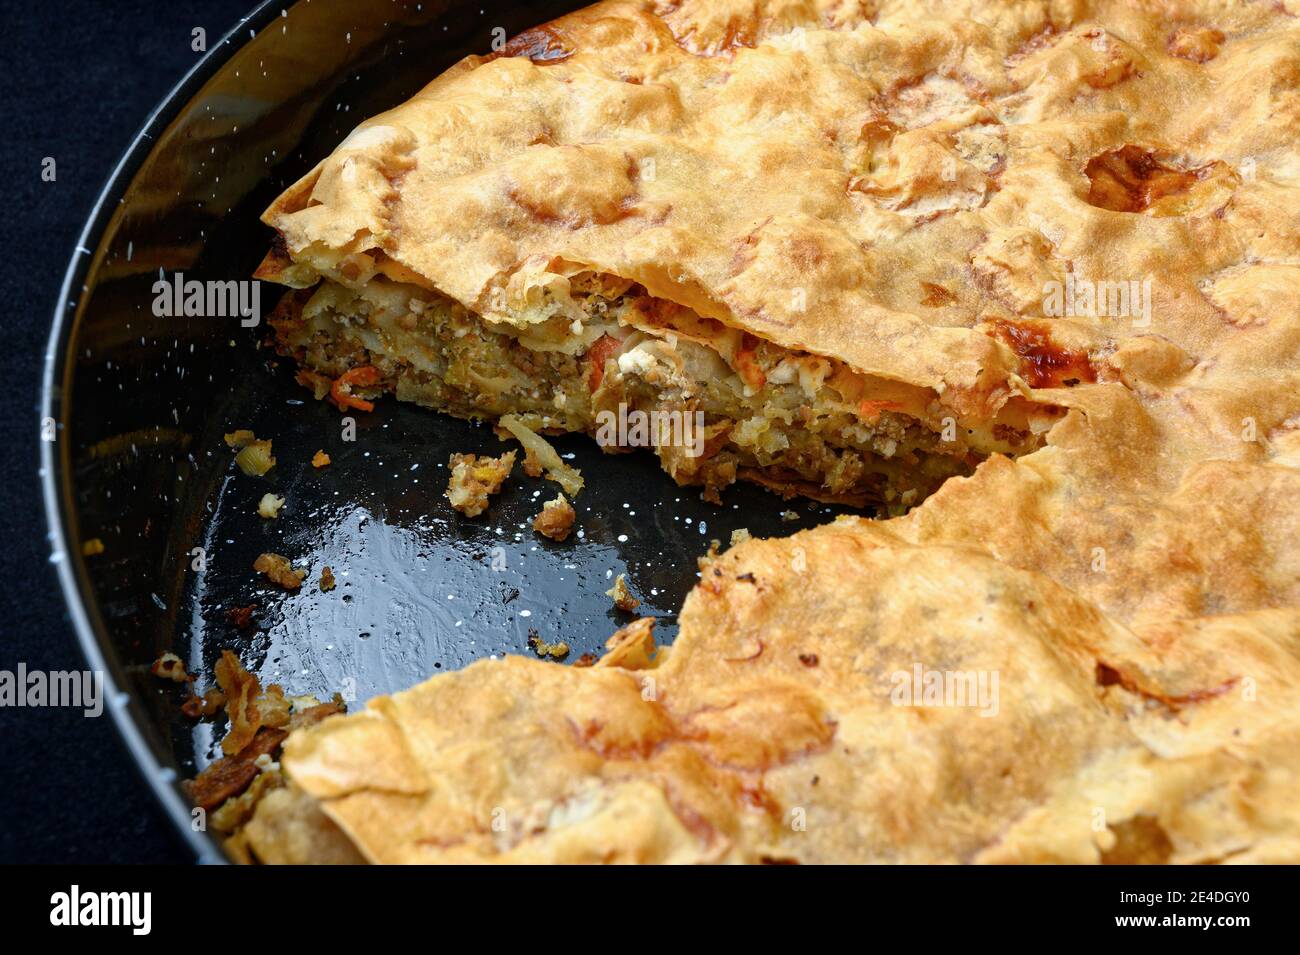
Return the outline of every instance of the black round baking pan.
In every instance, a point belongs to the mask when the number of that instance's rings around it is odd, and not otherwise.
[[[701,553],[742,526],[759,535],[785,534],[832,518],[834,510],[805,501],[788,502],[755,487],[733,487],[720,507],[702,502],[697,489],[676,487],[647,452],[607,456],[582,436],[556,442],[588,480],[576,502],[578,534],[559,544],[533,534],[530,521],[556,486],[518,475],[478,520],[463,519],[444,498],[449,454],[503,450],[490,428],[384,400],[346,435],[339,412],[295,384],[292,369],[265,346],[265,328],[231,317],[168,315],[156,282],[248,280],[271,240],[257,216],[279,192],[318,162],[363,118],[403,101],[457,59],[577,6],[571,3],[517,4],[319,0],[289,6],[266,2],[212,48],[150,117],[104,187],[72,256],[54,318],[44,372],[42,474],[53,559],[88,666],[104,673],[107,705],[132,757],[198,859],[223,861],[217,841],[194,827],[181,784],[216,757],[222,723],[183,717],[181,688],[151,676],[148,667],[164,650],[177,653],[204,686],[222,649],[233,649],[249,668],[292,694],[341,695],[353,706],[487,656],[530,652],[529,637],[569,643],[568,663],[601,649],[607,636],[629,620],[604,594],[620,572],[668,642]],[[222,435],[243,427],[273,441],[276,467],[260,479],[236,469]],[[251,571],[255,557],[269,550],[312,569],[300,592],[282,592]],[[287,501],[278,520],[259,518],[257,500],[268,491]],[[254,282],[263,316],[283,290]],[[239,626],[230,611],[253,605],[253,626]],[[328,565],[338,585],[325,593],[315,583]],[[328,468],[311,466],[317,449],[331,455]]]

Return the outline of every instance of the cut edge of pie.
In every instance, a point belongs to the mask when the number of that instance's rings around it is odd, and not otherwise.
[[[306,861],[343,842],[378,862],[1300,862],[1300,157],[1300,47],[1294,3],[985,2],[716,0],[658,4],[610,0],[524,34],[495,57],[465,59],[406,104],[367,122],[266,213],[280,237],[259,274],[297,288],[274,319],[281,346],[302,361],[318,389],[347,407],[386,391],[461,415],[519,414],[537,429],[587,431],[602,402],[700,402],[713,425],[725,418],[738,475],[792,485],[781,441],[809,432],[799,406],[836,428],[863,428],[860,476],[817,455],[793,468],[806,491],[929,496],[890,521],[847,518],[779,540],[752,539],[704,560],[670,652],[655,650],[647,621],[621,630],[598,665],[576,669],[519,657],[481,661],[290,735],[283,748],[287,793],[259,808],[245,836],[260,861]],[[975,464],[967,478],[918,487],[929,456],[895,475],[881,468],[927,446],[949,414]],[[1146,315],[1046,309],[1046,292],[1147,280]],[[994,693],[975,708],[945,696],[983,680]],[[727,484],[667,458],[678,480]],[[547,382],[534,397],[515,372]]]
[[[739,479],[751,480],[784,493],[901,513],[933,492],[948,476],[967,475],[989,454],[1019,455],[1038,448],[1060,410],[1010,391],[990,413],[951,408],[934,388],[862,373],[840,359],[786,347],[667,299],[651,296],[642,285],[609,273],[554,262],[523,291],[532,308],[509,310],[509,321],[493,321],[440,291],[373,248],[350,253],[345,263],[326,270],[314,255],[293,260],[273,251],[257,272],[259,278],[307,286],[284,297],[270,319],[278,349],[300,363],[299,381],[345,408],[365,408],[381,393],[460,417],[496,420],[511,414],[536,433],[589,433],[609,452],[651,446],[677,483],[703,486],[706,499],[720,503],[719,491]]]

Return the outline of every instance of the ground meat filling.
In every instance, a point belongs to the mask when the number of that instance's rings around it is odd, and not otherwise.
[[[727,328],[628,285],[612,296],[598,284],[580,301],[586,318],[573,324],[575,338],[549,347],[532,347],[443,296],[378,278],[356,291],[325,280],[313,291],[288,295],[271,320],[279,348],[308,368],[302,379],[322,397],[337,391],[336,383],[361,368],[376,369],[347,393],[364,401],[383,393],[462,417],[493,419],[511,413],[538,433],[588,432],[609,452],[650,446],[678,484],[703,486],[706,499],[719,501],[720,490],[739,479],[756,481],[788,497],[800,495],[899,513],[923,499],[950,476],[969,474],[984,455],[973,452],[961,434],[942,436],[890,400],[847,398],[829,384],[849,375],[837,362],[791,352]],[[1001,440],[1030,447],[1029,434],[1001,424]],[[648,431],[617,423],[630,415],[653,419]]]

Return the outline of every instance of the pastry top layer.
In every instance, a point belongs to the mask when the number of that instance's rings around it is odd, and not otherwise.
[[[879,523],[849,521],[781,540],[752,540],[707,566],[683,612],[681,635],[658,666],[570,668],[518,657],[476,663],[289,738],[282,761],[292,778],[374,862],[1120,862],[1293,861],[1300,856],[1298,640],[1294,619],[1279,611],[1169,624],[1140,633],[1123,628],[1049,579],[959,547],[907,545]],[[925,696],[930,672],[971,674],[964,706],[943,705]],[[254,845],[265,860],[289,859],[279,839]]]
[[[374,247],[427,282],[502,321],[522,321],[528,296],[574,265],[614,272],[759,336],[845,359],[863,371],[928,386],[954,408],[976,414],[1016,392],[1069,409],[1040,450],[1012,461],[996,455],[895,521],[845,520],[782,540],[744,542],[704,570],[667,661],[644,674],[618,666],[576,671],[528,660],[483,662],[291,739],[284,760],[291,775],[373,858],[736,859],[963,861],[1300,860],[1300,144],[1300,12],[1292,2],[978,2],[839,4],[684,0],[674,5],[604,3],[527,34],[494,59],[467,59],[407,104],[372,120],[267,213],[295,260],[327,273],[347,254]],[[889,680],[919,663],[925,671],[998,673],[1000,712],[894,705]],[[1087,308],[1086,289],[1131,281],[1127,308],[1109,285],[1106,308]],[[494,810],[521,821],[517,836],[494,836]]]
[[[1255,286],[1292,280],[1289,272],[1238,275],[1243,266],[1280,261],[1276,237],[1258,235],[1261,221],[1275,221],[1277,183],[1294,175],[1295,77],[1299,68],[1292,18],[1268,4],[724,2],[600,3],[516,38],[495,58],[468,57],[402,106],[371,119],[267,211],[294,258],[329,271],[346,254],[378,249],[423,280],[494,320],[525,322],[531,306],[573,268],[591,268],[638,281],[653,293],[778,343],[844,359],[862,371],[935,389],[959,412],[987,415],[1014,390],[1060,383],[1054,365],[1076,365],[1128,338],[1168,339],[1192,356],[1234,338],[1234,322],[1249,322]],[[1155,152],[1178,169],[1214,171],[1183,192],[1183,214],[1159,216],[1101,208],[1090,202],[1089,160],[1128,145]],[[1045,333],[1007,334],[999,323],[1044,314],[1044,284],[1072,275],[1096,281],[1152,280],[1150,325],[1074,317]]]

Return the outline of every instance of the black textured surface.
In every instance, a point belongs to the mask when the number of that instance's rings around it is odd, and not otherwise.
[[[12,671],[21,660],[31,669],[81,669],[81,664],[50,566],[37,475],[37,395],[49,320],[64,269],[86,215],[105,178],[149,112],[199,56],[191,50],[191,30],[202,26],[211,41],[228,31],[252,5],[252,0],[63,0],[28,6],[5,16],[4,69],[0,71],[0,101],[6,121],[6,140],[0,163],[6,198],[6,266],[2,271],[10,408],[0,419],[4,471],[0,486],[0,514],[4,514],[4,543],[0,553],[0,669]],[[122,751],[107,717],[86,720],[77,710],[0,708],[0,862],[184,862],[190,860]],[[57,181],[41,181],[42,159],[57,160]]]
[[[470,519],[455,512],[444,497],[451,453],[498,454],[517,443],[502,443],[487,424],[461,421],[385,397],[370,414],[357,415],[355,441],[340,440],[339,410],[311,398],[292,378],[291,362],[275,368],[247,367],[236,382],[257,382],[257,389],[235,388],[212,423],[244,427],[272,440],[277,464],[264,478],[240,474],[214,434],[207,442],[223,473],[209,497],[199,539],[208,557],[204,570],[189,573],[172,644],[197,673],[210,674],[221,650],[231,649],[266,682],[279,683],[289,695],[311,694],[323,700],[341,692],[351,704],[408,688],[431,674],[459,669],[487,656],[529,655],[528,636],[571,647],[565,663],[603,652],[608,635],[638,616],[654,616],[658,642],[670,643],[677,632],[677,612],[696,579],[696,560],[715,539],[725,544],[742,526],[757,536],[777,536],[830,519],[836,509],[805,500],[787,502],[752,484],[728,488],[721,507],[702,501],[698,488],[678,488],[648,451],[607,455],[585,434],[553,438],[551,443],[583,473],[586,485],[573,502],[578,517],[567,541],[552,542],[532,533],[531,520],[561,489],[549,480],[528,478],[519,466],[483,515]],[[167,698],[157,714],[172,725],[177,761],[184,768],[221,755],[215,744],[225,722],[189,724],[173,715],[182,694],[153,681],[144,692]],[[283,554],[310,572],[300,590],[289,593],[249,573],[255,557],[265,551]],[[619,573],[641,603],[633,614],[615,609],[606,593]],[[254,513],[255,502],[269,491],[287,501],[278,520],[263,520]],[[256,628],[237,629],[226,619],[227,608],[256,605]],[[323,566],[330,566],[338,586],[323,594],[317,583]],[[331,465],[318,471],[309,461],[318,447],[330,453]]]

